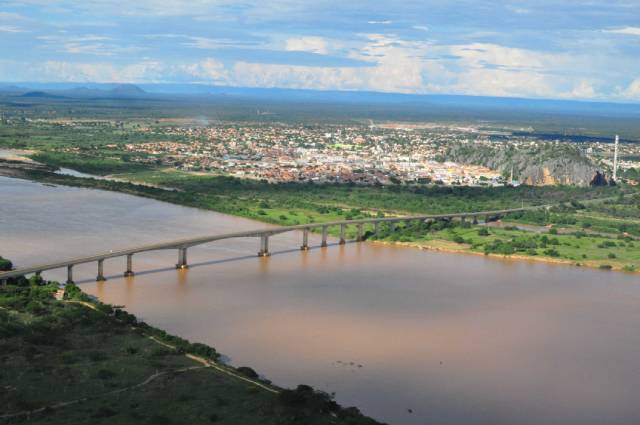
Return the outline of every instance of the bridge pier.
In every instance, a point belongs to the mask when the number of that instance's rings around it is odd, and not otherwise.
[[[474,225],[478,225],[478,220],[477,216],[474,215],[472,221],[472,222]]]
[[[346,243],[346,224],[341,224],[340,227],[340,237],[339,244],[343,245],[344,244]]]
[[[66,283],[69,284],[73,284],[73,265],[68,265],[67,268],[67,279]]]
[[[1,287],[5,287],[7,284],[7,279],[3,279],[1,280],[0,281],[0,285]]]
[[[380,222],[374,222],[374,233],[377,237],[379,233]]]
[[[360,242],[364,240],[363,231],[363,224],[359,223],[361,224],[357,224],[357,242]]]
[[[303,231],[303,240],[300,249],[304,251],[309,250],[308,241],[309,231],[310,230],[305,228]]]
[[[322,238],[321,247],[326,247],[328,246],[327,242],[328,230],[328,226],[322,226]]]
[[[178,262],[176,265],[176,269],[186,269],[188,268],[187,257],[187,249],[188,248],[184,247],[178,249]]]
[[[104,259],[100,259],[99,261],[98,259],[98,275],[97,273],[96,281],[101,282],[107,281],[106,280],[105,276],[104,278],[103,267]]]
[[[261,257],[265,257],[270,256],[269,248],[268,243],[269,245],[269,236],[267,235],[262,235],[261,238],[260,247],[260,251],[258,252],[258,256]]]
[[[134,276],[134,273],[132,269],[132,262],[133,254],[129,254],[127,255],[126,270],[124,274],[125,277],[129,277]]]

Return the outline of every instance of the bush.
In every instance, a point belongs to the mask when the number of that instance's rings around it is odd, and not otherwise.
[[[617,258],[616,254],[614,253],[608,253],[608,257],[609,259],[613,259]]]
[[[616,247],[616,243],[612,241],[604,241],[596,246],[599,248],[607,248]]]
[[[106,369],[99,369],[96,374],[96,377],[99,379],[105,380],[114,378],[117,375],[112,370]]]
[[[544,254],[551,257],[559,257],[560,255],[560,253],[556,250],[552,248],[544,251]]]
[[[515,253],[515,250],[513,246],[510,242],[506,242],[501,240],[496,240],[484,246],[485,254],[493,253],[503,255],[511,255]]]
[[[249,367],[244,366],[236,368],[237,372],[249,378],[256,379],[259,377],[259,376],[256,371]]]
[[[329,394],[315,390],[311,387],[306,385],[299,385],[295,390],[285,389],[279,395],[280,401],[287,407],[307,410],[310,414],[327,413],[334,413],[340,410],[339,405],[333,400]]]
[[[606,270],[611,270],[613,267],[611,265],[607,264],[603,264],[599,266],[599,269]]]
[[[489,236],[490,234],[489,230],[485,227],[483,227],[478,230],[478,235],[481,236]]]
[[[0,256],[0,271],[9,271],[13,269],[13,265],[12,262]]]
[[[453,239],[454,242],[460,244],[465,243],[465,241],[463,237],[459,235],[456,235]]]

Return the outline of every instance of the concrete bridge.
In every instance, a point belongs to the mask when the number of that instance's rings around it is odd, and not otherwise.
[[[40,275],[43,271],[62,268],[67,268],[67,283],[73,283],[73,269],[74,265],[97,262],[97,281],[106,281],[103,271],[104,260],[119,257],[126,257],[126,268],[123,276],[133,276],[133,256],[138,253],[161,250],[176,249],[178,253],[176,268],[181,269],[188,268],[187,254],[188,248],[207,243],[227,239],[252,237],[259,238],[259,247],[258,256],[264,257],[269,255],[269,238],[274,235],[294,231],[302,231],[302,237],[301,250],[309,250],[308,236],[310,231],[314,229],[320,229],[322,237],[321,247],[327,247],[328,231],[330,227],[340,227],[340,244],[345,244],[347,226],[355,226],[357,230],[356,242],[364,241],[364,226],[368,224],[374,226],[374,234],[378,232],[379,224],[384,223],[393,224],[403,222],[438,220],[451,220],[458,219],[462,221],[469,219],[475,224],[481,219],[487,222],[499,219],[510,213],[539,209],[548,209],[551,205],[541,205],[519,208],[488,211],[397,217],[370,218],[357,220],[340,221],[268,228],[169,241],[102,253],[49,264],[44,264],[0,273],[0,281],[4,286],[9,278],[32,274]]]

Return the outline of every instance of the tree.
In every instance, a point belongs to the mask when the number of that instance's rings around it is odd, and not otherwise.
[[[0,256],[0,271],[9,271],[13,269],[13,265],[11,261]]]

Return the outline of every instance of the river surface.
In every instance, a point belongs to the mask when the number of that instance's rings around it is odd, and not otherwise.
[[[257,259],[258,239],[240,239],[216,242],[189,250],[189,270],[174,270],[177,254],[175,250],[134,255],[135,278],[121,278],[125,266],[123,258],[104,261],[108,282],[95,284],[96,264],[75,267],[75,277],[85,291],[108,303],[119,304],[149,323],[186,338],[215,346],[235,366],[248,365],[283,387],[304,383],[335,394],[341,405],[356,405],[366,414],[393,424],[564,424],[638,424],[640,415],[640,283],[636,275],[433,252],[360,243],[299,252],[300,233],[289,233],[271,238],[272,257]],[[110,192],[44,185],[0,176],[0,254],[23,266],[174,238],[219,233],[267,226],[248,220]],[[47,272],[44,277],[65,279],[65,270]]]

